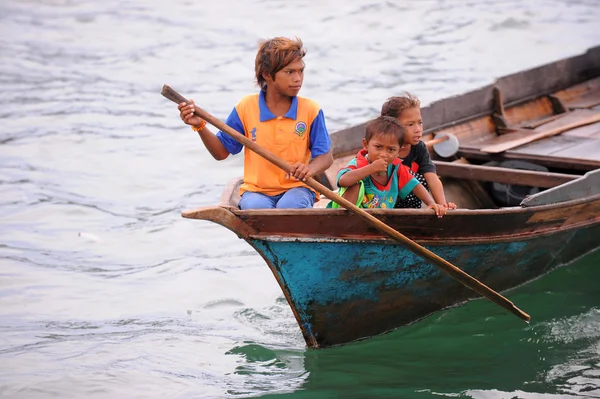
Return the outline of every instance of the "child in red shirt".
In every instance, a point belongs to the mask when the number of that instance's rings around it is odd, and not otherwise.
[[[415,96],[409,93],[405,93],[404,95],[390,98],[382,105],[381,115],[397,118],[406,130],[405,138],[400,150],[399,155],[404,165],[408,166],[415,177],[430,191],[436,203],[441,205],[448,209],[456,209],[456,204],[446,201],[442,183],[436,173],[436,169],[430,158],[428,150],[424,142],[420,140],[423,132],[423,124],[420,109],[420,100]],[[404,199],[399,199],[395,207],[400,208],[421,208],[421,200],[414,195],[410,195]]]

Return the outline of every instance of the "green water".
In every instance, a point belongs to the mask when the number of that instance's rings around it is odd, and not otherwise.
[[[415,324],[376,338],[336,348],[306,351],[304,361],[308,375],[300,390],[262,397],[309,398],[417,398],[445,396],[467,398],[525,398],[600,397],[600,251],[506,294],[516,305],[533,317],[529,325],[485,300],[478,300],[435,315]]]

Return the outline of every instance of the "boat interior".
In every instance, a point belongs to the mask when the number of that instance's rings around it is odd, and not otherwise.
[[[510,102],[504,102],[502,89],[496,85],[489,87],[491,94],[491,106],[489,112],[433,128],[425,131],[424,138],[443,184],[447,200],[456,203],[461,209],[494,209],[521,205],[525,198],[580,178],[586,173],[600,168],[600,77],[595,77],[567,88]],[[334,190],[337,171],[348,163],[360,147],[335,154],[334,164],[324,174],[322,182]],[[436,137],[450,134],[458,143],[458,148],[454,155],[442,157],[435,150]],[[322,198],[316,206],[325,206],[329,199]],[[427,125],[427,112],[423,112],[424,124]],[[600,184],[594,172],[594,184]],[[447,100],[460,101],[460,97]],[[347,136],[357,136],[356,132]]]
[[[584,54],[500,78],[491,84],[468,93],[440,100],[422,108],[421,113],[426,129],[422,138],[428,147],[438,175],[442,180],[447,200],[456,203],[459,209],[494,209],[545,204],[593,195],[600,195],[600,46],[590,49]],[[335,182],[337,172],[351,160],[359,150],[365,131],[365,123],[331,133],[334,164],[324,173],[314,178],[332,190],[337,189]],[[237,207],[241,177],[232,181],[223,193],[221,205]],[[438,148],[443,140],[454,143],[454,150],[448,153],[448,145],[442,152]],[[322,195],[314,207],[323,208],[330,201]]]

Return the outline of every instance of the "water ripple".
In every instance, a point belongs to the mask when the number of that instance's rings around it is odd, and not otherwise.
[[[371,0],[212,2],[9,0],[0,3],[0,186],[0,391],[2,397],[245,397],[298,391],[309,396],[411,397],[430,393],[482,397],[549,395],[598,396],[598,306],[593,295],[578,296],[598,275],[592,268],[571,284],[574,289],[562,297],[561,282],[544,279],[561,303],[543,317],[547,304],[537,304],[539,322],[528,329],[517,328],[479,303],[471,304],[388,336],[329,351],[306,351],[300,329],[270,270],[250,246],[228,230],[209,222],[181,219],[180,211],[215,204],[226,182],[242,173],[242,155],[218,163],[210,156],[195,133],[181,123],[176,106],[159,95],[165,82],[224,120],[240,97],[257,90],[253,80],[255,49],[260,40],[276,35],[301,36],[308,50],[303,94],[323,106],[330,131],[361,123],[379,113],[383,100],[404,90],[414,91],[424,104],[490,83],[494,78],[578,53],[600,42],[597,26],[600,14],[596,1],[541,0],[380,2]],[[529,291],[528,302],[549,298],[545,289]],[[485,357],[513,365],[501,370]],[[510,342],[520,351],[506,351]]]

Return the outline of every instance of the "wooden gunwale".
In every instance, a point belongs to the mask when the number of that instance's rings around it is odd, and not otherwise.
[[[481,244],[489,244],[524,241],[534,238],[541,238],[553,235],[559,232],[564,232],[572,230],[576,230],[596,224],[594,220],[590,222],[580,222],[556,228],[542,228],[532,233],[519,233],[508,235],[489,235],[485,237],[478,237],[423,239],[414,239],[421,245],[454,245],[467,246]],[[384,237],[378,238],[350,235],[342,237],[333,237],[309,235],[274,235],[252,234],[246,238],[274,242],[334,242],[357,243],[374,243],[392,245],[400,245],[393,240]]]
[[[317,242],[322,241],[339,240],[345,242],[376,242],[397,245],[397,243],[374,231],[370,236],[360,235],[332,235],[322,231],[316,231],[312,233],[276,233],[272,231],[259,232],[248,221],[256,222],[260,225],[260,219],[277,220],[278,217],[298,217],[305,216],[334,218],[341,216],[347,216],[348,220],[353,219],[347,211],[342,209],[335,210],[329,209],[301,209],[287,210],[283,209],[265,210],[247,210],[243,211],[232,207],[213,206],[182,213],[184,217],[212,221],[221,225],[236,233],[240,237],[246,239],[258,239],[268,241],[295,240],[307,241],[312,240]],[[517,207],[508,208],[468,210],[461,209],[450,211],[446,216],[450,221],[461,216],[467,216],[474,221],[479,220],[478,216],[487,216],[508,217],[518,215],[531,215],[529,219],[536,217],[544,221],[544,215],[552,215],[551,221],[566,220],[559,225],[555,223],[547,226],[541,225],[536,227],[532,230],[509,234],[501,233],[496,234],[492,231],[485,235],[469,235],[462,237],[438,236],[434,238],[424,237],[413,238],[421,244],[440,245],[453,244],[466,245],[480,243],[491,243],[524,240],[551,235],[560,232],[579,229],[597,223],[600,219],[600,212],[584,220],[573,220],[569,222],[569,214],[572,209],[582,205],[600,203],[600,194],[585,198],[568,201],[556,204],[540,205],[525,208]],[[436,223],[431,210],[419,209],[394,209],[392,210],[366,210],[371,214],[382,217],[405,216],[412,216],[422,221],[426,218],[431,218],[431,223]]]

